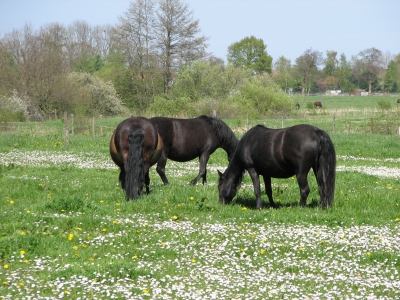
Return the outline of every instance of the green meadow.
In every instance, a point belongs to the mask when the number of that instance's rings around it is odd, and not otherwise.
[[[301,107],[295,116],[285,116],[262,120],[225,120],[240,137],[247,128],[256,124],[265,124],[270,127],[290,126],[301,123],[313,124],[327,131],[335,144],[337,159],[335,201],[333,207],[323,211],[318,206],[318,191],[314,175],[310,171],[309,180],[311,191],[305,208],[298,207],[299,191],[296,178],[273,180],[273,194],[279,208],[271,209],[264,191],[264,210],[256,210],[251,180],[247,174],[231,206],[218,205],[217,170],[224,171],[228,163],[226,153],[219,148],[211,157],[208,164],[208,185],[188,185],[198,172],[198,160],[185,163],[167,162],[166,174],[171,184],[164,187],[153,166],[151,170],[151,194],[127,202],[118,182],[118,170],[109,157],[108,144],[112,131],[123,118],[96,119],[93,133],[93,119],[76,120],[75,134],[69,136],[70,147],[65,146],[64,125],[62,120],[33,123],[12,124],[14,128],[0,134],[0,299],[400,299],[400,142],[397,106],[395,96],[389,99],[392,104],[390,109],[380,109],[375,97],[324,97],[322,110],[306,108],[315,97],[301,99]]]

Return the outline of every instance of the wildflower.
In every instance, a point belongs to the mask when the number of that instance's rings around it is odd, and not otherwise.
[[[76,246],[73,246],[74,251],[75,250],[78,250],[79,247],[75,245]]]
[[[21,232],[20,234],[22,235],[26,235],[26,232],[22,231]]]
[[[22,249],[20,252],[20,255],[24,255],[25,253],[24,249],[23,251]]]
[[[26,286],[25,285],[23,282],[19,282],[19,286],[22,287]]]
[[[247,210],[247,209],[244,205],[241,210],[243,211]]]
[[[100,203],[104,203],[104,200],[100,200]]]
[[[4,269],[8,269],[9,267],[8,263],[7,265],[6,263],[3,267]]]
[[[189,199],[193,201],[194,199],[194,197],[192,195]]]
[[[196,263],[196,260],[194,259],[191,260],[192,263]]]
[[[25,258],[24,261],[24,263],[28,263],[29,261],[29,260]]]
[[[174,220],[178,220],[179,218],[179,216],[175,215],[174,215],[172,219]]]
[[[396,218],[395,221],[400,221],[400,218]]]
[[[105,228],[103,228],[102,231],[105,232],[108,230]]]
[[[14,200],[10,200],[9,202],[10,204],[14,204],[15,203]]]
[[[144,291],[143,289],[143,293],[147,294],[148,292],[149,294],[149,290],[145,289]]]
[[[305,249],[303,247],[299,247],[298,249],[299,251],[303,251]]]
[[[71,232],[68,236],[68,240],[70,241],[74,238],[74,234],[72,233]]]
[[[135,255],[131,258],[136,259],[139,257],[136,255]]]
[[[92,257],[89,258],[90,261],[94,261],[94,258]]]
[[[26,210],[26,213],[31,213],[31,211],[30,210]]]
[[[2,285],[8,285],[10,284],[6,281],[1,282],[4,284]]]

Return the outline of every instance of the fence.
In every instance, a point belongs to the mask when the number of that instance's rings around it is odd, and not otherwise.
[[[296,117],[277,116],[270,118],[261,119],[243,118],[224,120],[239,137],[252,127],[258,124],[262,124],[271,128],[278,128],[287,127],[302,123],[311,124],[316,126],[330,133],[337,133],[352,134],[356,133],[367,134],[383,134],[396,135],[400,134],[400,119],[397,111],[387,112],[369,111],[365,110],[356,112],[351,110],[332,110],[328,111],[321,109],[322,110],[304,111],[299,112]],[[0,123],[0,133],[5,134],[49,135],[59,136],[65,136],[66,147],[68,146],[70,137],[77,134],[81,135],[102,136],[111,136],[115,128],[124,118],[114,118],[88,117],[69,115],[66,112],[63,119],[43,122],[20,122]]]

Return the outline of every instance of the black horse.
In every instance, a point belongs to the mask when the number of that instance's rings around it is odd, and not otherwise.
[[[320,199],[320,205],[325,208],[333,204],[334,196],[336,156],[334,146],[328,134],[322,130],[310,125],[305,124],[282,129],[270,129],[260,125],[254,127],[247,132],[240,141],[228,167],[224,173],[218,172],[220,176],[219,183],[219,203],[226,204],[230,203],[235,195],[240,184],[245,170],[249,173],[252,179],[256,198],[256,208],[262,208],[259,174],[263,176],[267,195],[271,206],[275,207],[272,195],[271,178],[287,178],[296,175],[300,191],[300,206],[304,206],[310,191],[307,178],[310,169],[312,168],[316,177],[319,189]]]
[[[206,181],[206,166],[210,155],[218,148],[222,148],[228,153],[228,159],[230,159],[239,141],[229,127],[222,121],[218,119],[205,116],[201,116],[191,119],[181,119],[161,117],[150,118],[151,123],[155,126],[163,141],[163,150],[156,169],[164,184],[169,184],[165,174],[165,167],[168,158],[180,162],[186,162],[198,157],[200,161],[199,173],[190,183],[195,184],[202,178],[203,185]]]
[[[157,162],[161,155],[163,145],[162,140],[158,134],[156,129],[148,119],[143,117],[131,117],[121,122],[116,129],[113,134],[110,141],[110,154],[113,161],[120,169],[119,179],[122,187],[125,190],[127,199],[134,199],[140,196],[144,185],[146,186],[146,192],[149,193],[149,186],[150,182],[149,173],[149,168]]]

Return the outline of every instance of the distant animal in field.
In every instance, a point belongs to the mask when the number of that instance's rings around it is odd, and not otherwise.
[[[295,104],[296,110],[298,110],[300,109],[300,104],[298,102]]]
[[[252,128],[242,137],[230,162],[224,173],[219,172],[219,204],[229,204],[235,196],[241,183],[245,170],[247,170],[252,180],[256,199],[256,209],[262,209],[263,201],[261,197],[260,182],[259,175],[263,176],[266,192],[271,207],[276,207],[272,194],[271,178],[287,178],[296,176],[300,191],[300,206],[305,206],[310,190],[307,177],[311,168],[316,176],[320,197],[320,207],[325,208],[332,205],[334,200],[336,157],[334,146],[330,138],[326,132],[314,126],[302,124],[282,129],[272,129],[259,125]]]
[[[400,99],[397,99],[397,103],[400,103]]]
[[[349,96],[353,95],[357,95],[357,91],[351,91],[350,93],[349,91]]]
[[[318,108],[316,107],[322,108],[322,100],[320,101],[315,101],[314,104],[314,108]]]
[[[200,117],[189,119],[183,119],[160,117],[149,118],[150,122],[155,126],[163,141],[163,150],[156,169],[164,184],[170,184],[165,174],[165,166],[168,159],[180,162],[186,162],[198,157],[200,161],[199,174],[189,183],[196,184],[202,178],[203,185],[207,182],[206,177],[207,173],[206,166],[210,155],[218,148],[222,148],[228,153],[228,161],[232,156],[239,141],[226,123],[218,119],[205,116],[198,116]]]
[[[149,174],[149,168],[157,162],[161,155],[163,144],[162,140],[153,124],[147,118],[141,117],[131,117],[121,122],[115,130],[111,138],[109,147],[111,157],[114,162],[120,169],[119,180],[123,189],[125,190],[127,200],[137,198],[141,195],[144,185],[148,194],[149,192],[150,179]]]

